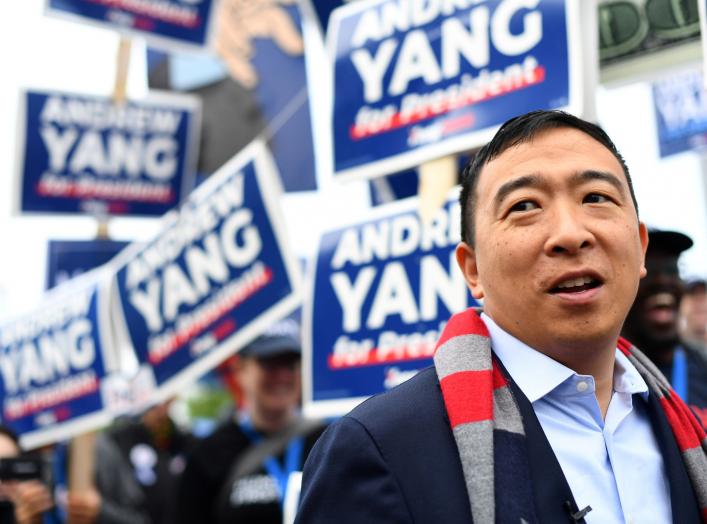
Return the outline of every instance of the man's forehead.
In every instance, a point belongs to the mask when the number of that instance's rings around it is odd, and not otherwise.
[[[596,139],[580,130],[569,127],[556,127],[540,131],[530,138],[509,146],[489,161],[480,169],[477,187],[495,188],[510,178],[521,177],[532,177],[538,182],[545,171],[553,171],[559,163],[578,160],[577,169],[561,172],[569,183],[578,183],[587,181],[592,177],[582,177],[579,172],[602,172],[614,176],[623,188],[628,189],[628,184],[623,167],[612,151]]]

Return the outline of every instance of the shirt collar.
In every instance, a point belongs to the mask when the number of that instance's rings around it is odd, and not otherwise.
[[[613,387],[615,391],[632,394],[638,393],[646,400],[648,396],[648,387],[645,381],[633,364],[629,360],[627,356],[617,349],[616,352]]]
[[[492,347],[494,352],[515,382],[531,403],[545,396],[571,377],[579,375],[574,371],[524,343],[502,329],[486,314],[482,312],[481,317],[489,331]],[[618,392],[633,394],[638,393],[647,399],[648,393],[648,387],[644,380],[625,355],[617,348],[615,357],[614,380],[613,389]]]

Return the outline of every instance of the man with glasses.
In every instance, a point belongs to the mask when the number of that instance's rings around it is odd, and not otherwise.
[[[177,502],[178,522],[185,524],[212,524],[236,522],[250,522],[262,524],[282,524],[282,506],[291,473],[302,469],[306,456],[321,432],[320,423],[302,419],[299,410],[301,390],[300,365],[301,347],[298,324],[291,318],[274,324],[268,331],[241,350],[234,362],[232,371],[242,392],[242,409],[198,445],[189,458],[180,485]]]

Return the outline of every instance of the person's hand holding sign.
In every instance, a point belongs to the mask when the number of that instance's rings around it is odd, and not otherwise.
[[[245,87],[252,88],[258,84],[258,74],[250,62],[255,50],[252,41],[255,38],[271,38],[282,51],[291,55],[297,55],[303,52],[304,45],[298,30],[290,16],[281,6],[295,4],[297,0],[224,0],[219,14],[217,34],[215,44],[217,53],[223,58],[232,76]]]

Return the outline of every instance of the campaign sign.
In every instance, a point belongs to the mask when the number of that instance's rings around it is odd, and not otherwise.
[[[31,448],[95,429],[108,423],[111,418],[104,380],[109,372],[117,371],[118,365],[110,339],[107,300],[101,284],[108,278],[99,270],[87,274],[51,292],[41,306],[33,311],[0,324],[0,397],[2,401],[1,421],[20,435],[24,446]]]
[[[121,250],[126,247],[129,243],[125,241],[115,241],[106,239],[88,240],[50,240],[48,244],[47,271],[47,281],[46,288],[50,289],[108,262]]]
[[[704,90],[702,71],[698,70],[690,70],[678,73],[674,73],[659,81],[652,84],[652,89],[658,135],[660,157],[663,157],[707,146],[707,96]]]
[[[120,313],[115,318],[124,319],[124,326],[117,329],[132,346],[142,366],[154,374],[158,398],[167,398],[218,364],[267,328],[270,324],[294,310],[300,303],[300,271],[297,261],[286,248],[284,228],[279,208],[280,189],[274,164],[263,142],[255,141],[194,191],[182,208],[165,217],[165,226],[154,240],[121,253],[115,261],[118,268],[115,280]]]
[[[165,48],[172,48],[176,46],[186,46],[202,48],[209,44],[216,11],[217,0],[150,0],[146,1],[126,0],[47,0],[46,9],[47,14],[135,34]]]
[[[221,56],[189,53],[164,53],[148,48],[148,83],[151,88],[166,89],[192,93],[200,98],[203,112],[202,139],[198,163],[198,174],[211,174],[260,134],[268,138],[268,145],[277,163],[285,192],[316,190],[317,182],[310,110],[311,95],[308,91],[304,57],[299,49],[301,44],[302,13],[298,3],[286,4],[263,2],[256,7],[240,0],[225,0],[218,24],[224,29],[219,32],[215,41]]]
[[[438,1],[374,0],[345,5],[332,12],[327,42],[333,66],[333,169],[337,178],[381,176],[416,166],[425,161],[471,149],[486,142],[498,126],[511,117],[536,109],[562,109],[575,113],[582,112],[582,82],[580,9],[577,0],[498,0],[451,2]]]
[[[140,101],[117,104],[109,98],[55,92],[27,91],[21,97],[20,123],[23,127],[20,132],[19,208],[21,212],[76,213],[160,216],[179,203],[185,194],[193,187],[195,152],[198,142],[200,115],[198,98],[181,95],[164,94]]]
[[[318,256],[310,276],[311,291],[305,296],[303,333],[304,355],[304,399],[306,413],[313,416],[340,416],[369,396],[386,390],[409,378],[421,369],[430,365],[435,346],[446,321],[452,314],[477,304],[471,296],[456,262],[454,251],[460,239],[460,205],[454,200],[441,208],[430,223],[423,225],[418,214],[419,200],[414,198],[377,208],[366,221],[324,233],[320,239]]]

